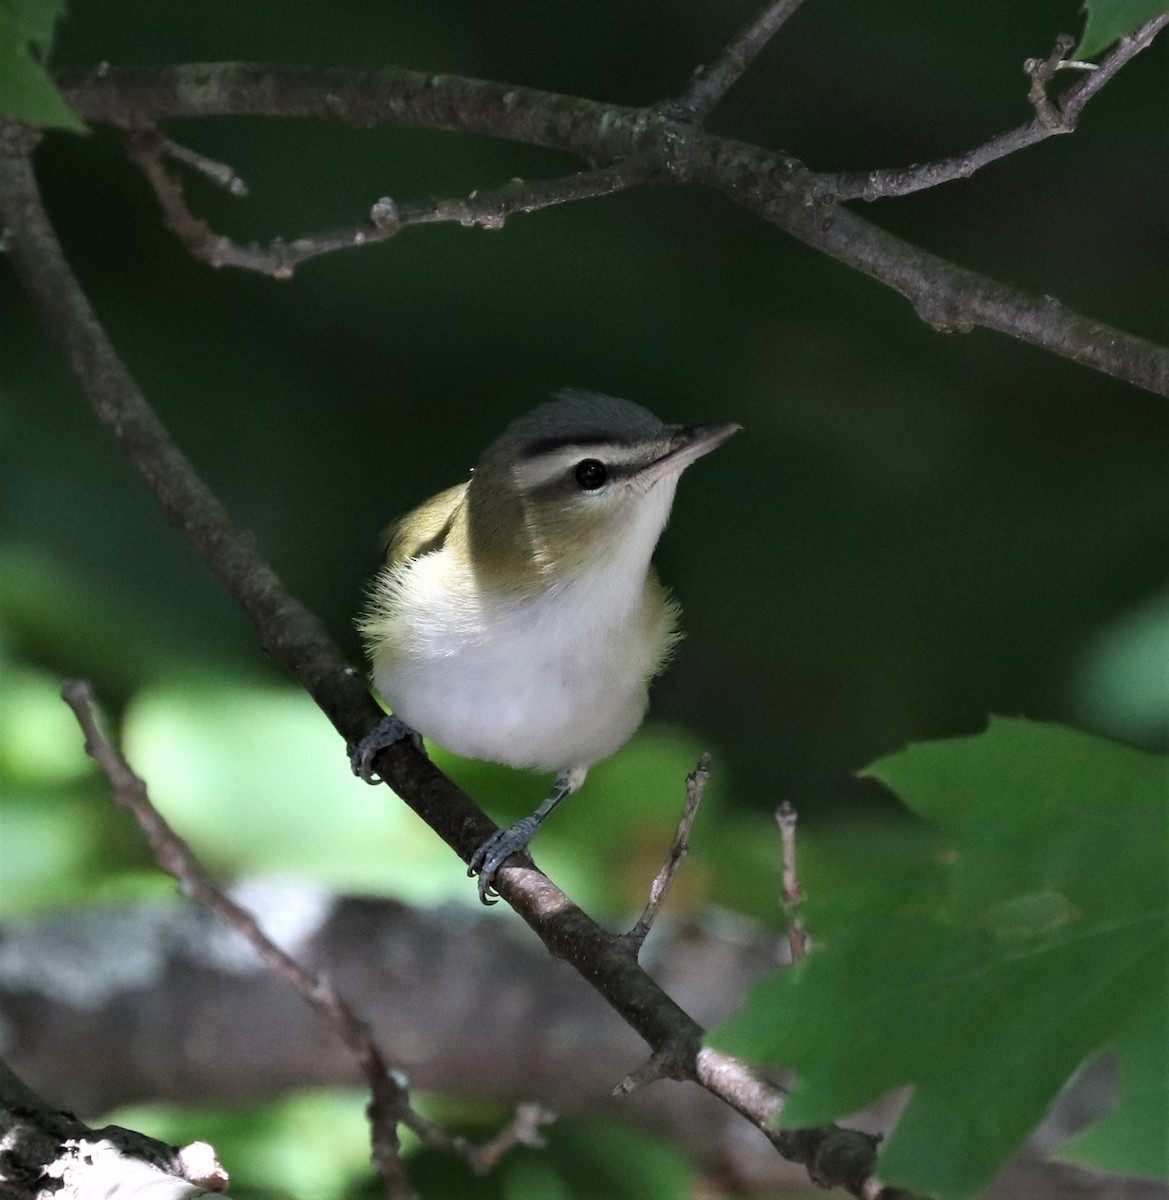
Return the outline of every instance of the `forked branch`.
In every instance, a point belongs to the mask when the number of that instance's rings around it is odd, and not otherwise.
[[[1045,59],[1029,59],[1023,67],[1031,82],[1028,98],[1036,115],[1032,120],[963,153],[904,168],[885,168],[862,172],[843,172],[818,176],[814,187],[822,197],[838,200],[874,200],[903,196],[971,176],[984,167],[1054,136],[1073,133],[1085,106],[1119,71],[1148,46],[1169,23],[1169,12],[1146,23],[1132,34],[1122,39],[1099,64],[1071,63],[1064,58],[1074,41],[1069,37],[1058,38],[1053,53]],[[1050,85],[1058,71],[1082,71],[1080,78],[1055,99],[1050,98]]]
[[[128,152],[142,170],[156,196],[167,223],[192,256],[216,268],[232,267],[264,274],[277,279],[290,279],[300,264],[338,250],[371,245],[393,238],[411,225],[447,223],[499,230],[511,214],[528,213],[570,202],[609,195],[647,181],[653,171],[632,161],[545,181],[529,182],[518,178],[501,187],[472,193],[468,197],[408,204],[384,196],[372,205],[368,220],[343,229],[296,238],[291,241],[275,240],[266,246],[242,245],[214,231],[188,208],[181,183],[166,168],[167,157],[186,163],[209,175],[208,160],[163,137],[154,125],[137,125],[127,133]],[[242,187],[242,181],[232,173],[231,180]],[[233,194],[246,194],[234,185]]]
[[[178,117],[263,115],[311,117],[356,125],[402,125],[489,135],[568,152],[590,165],[583,174],[547,184],[523,184],[518,197],[504,188],[454,203],[453,219],[475,224],[572,196],[573,179],[584,195],[598,195],[640,182],[709,187],[808,245],[900,292],[935,329],[952,332],[989,328],[1169,398],[1169,350],[1075,312],[1050,297],[1032,295],[940,258],[892,235],[842,205],[841,199],[903,194],[962,176],[1053,133],[1038,120],[962,156],[907,170],[869,172],[861,176],[816,173],[794,158],[708,133],[688,115],[671,115],[671,107],[630,108],[479,80],[390,69],[373,73],[245,64],[206,64],[157,68],[122,68],[59,77],[67,98],[86,119],[126,125]],[[397,233],[404,212],[413,224],[451,218],[442,211],[416,211],[398,201],[372,238],[366,226],[242,255],[236,264],[281,274],[292,269],[302,248],[306,257]],[[1061,97],[1062,133],[1071,128],[1086,102],[1163,29],[1169,16],[1149,23]]]

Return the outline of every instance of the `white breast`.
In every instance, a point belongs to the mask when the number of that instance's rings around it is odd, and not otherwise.
[[[614,753],[640,725],[646,709],[648,681],[662,663],[674,638],[675,607],[671,604],[647,622],[644,600],[650,556],[672,502],[672,486],[646,504],[645,528],[635,530],[606,562],[575,578],[559,582],[540,594],[519,599],[486,595],[476,588],[469,569],[452,581],[451,564],[440,551],[390,569],[380,582],[378,601],[385,619],[377,633],[388,652],[375,656],[375,684],[394,712],[411,726],[458,755],[555,772],[590,765]]]

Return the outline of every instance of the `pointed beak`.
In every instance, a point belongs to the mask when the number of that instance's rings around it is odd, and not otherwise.
[[[733,423],[678,429],[672,439],[670,449],[662,456],[638,472],[634,478],[639,484],[648,485],[667,475],[680,473],[686,466],[715,449],[741,429],[741,425]]]

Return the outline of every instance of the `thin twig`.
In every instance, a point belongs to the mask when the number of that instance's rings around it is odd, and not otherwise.
[[[145,782],[136,774],[101,729],[90,684],[74,680],[63,686],[61,695],[75,715],[85,736],[85,749],[109,780],[118,804],[130,812],[142,830],[160,867],[176,880],[183,895],[205,906],[230,928],[243,936],[269,969],[285,981],[321,1015],[332,1024],[360,1064],[372,1096],[367,1110],[371,1129],[372,1159],[390,1200],[412,1200],[413,1194],[402,1163],[396,1126],[409,1106],[404,1089],[389,1068],[369,1029],[327,979],[309,971],[270,939],[250,911],[229,898],[212,880],[184,840],[177,835],[151,801]]]
[[[191,167],[231,195],[242,198],[248,196],[249,190],[244,180],[228,165],[217,161],[165,137],[162,137],[162,148],[167,157]]]
[[[342,1040],[359,1061],[372,1095],[367,1111],[371,1126],[372,1159],[393,1200],[405,1200],[413,1195],[402,1165],[396,1127],[399,1123],[413,1131],[424,1145],[464,1158],[478,1174],[488,1172],[511,1147],[518,1145],[540,1146],[539,1128],[556,1120],[553,1112],[537,1104],[520,1104],[511,1122],[481,1146],[450,1134],[411,1107],[408,1079],[402,1072],[390,1069],[366,1022],[359,1018],[326,977],[311,972],[269,938],[250,911],[227,896],[211,879],[186,842],[172,829],[150,799],[148,789],[103,731],[90,684],[73,680],[62,688],[62,697],[73,711],[85,736],[85,748],[110,782],[117,803],[132,814],[143,831],[158,864],[178,882],[182,895],[208,908],[228,926],[246,939],[265,964],[336,1028]]]
[[[710,754],[702,754],[695,768],[686,777],[686,799],[667,858],[651,885],[649,900],[643,912],[635,924],[624,936],[636,956],[639,953],[665,900],[677,872],[689,851],[689,835],[709,778],[710,768]]]
[[[653,1082],[676,1077],[672,1072],[670,1057],[655,1052],[638,1067],[625,1076],[613,1089],[611,1094],[615,1097],[629,1095]]]
[[[490,1139],[478,1146],[462,1136],[450,1134],[437,1123],[417,1112],[409,1102],[409,1082],[401,1072],[394,1072],[394,1078],[405,1100],[400,1122],[413,1132],[424,1146],[465,1160],[477,1174],[487,1174],[511,1148],[520,1145],[537,1148],[545,1145],[540,1130],[557,1119],[555,1113],[539,1104],[528,1102],[518,1103],[512,1120]]]
[[[663,1079],[682,1080],[697,1077],[699,1081],[703,1081],[702,1064],[707,1051],[701,1049],[695,1058],[692,1048],[681,1041],[665,1041],[654,1047],[650,1056],[616,1085],[611,1094],[616,1097],[629,1094],[649,1084]],[[786,1096],[784,1088],[767,1082],[755,1100],[763,1111],[769,1112],[768,1123],[779,1112]],[[733,1059],[724,1056],[726,1063],[734,1063]]]
[[[776,811],[775,815],[781,838],[782,858],[782,905],[787,921],[787,934],[792,963],[797,962],[806,955],[806,931],[802,920],[794,914],[795,906],[801,902],[803,897],[798,878],[796,858],[796,831],[798,816],[793,806],[785,800]]]
[[[1062,60],[1058,52],[1046,60],[1029,60],[1023,65],[1032,79],[1030,99],[1037,112],[1034,120],[997,136],[964,153],[903,168],[885,168],[862,172],[819,173],[814,176],[813,191],[821,199],[873,201],[879,199],[903,196],[967,177],[989,164],[1055,136],[1073,132],[1086,103],[1130,61],[1149,46],[1158,33],[1169,24],[1169,13],[1155,18],[1120,41],[1099,64]],[[1047,100],[1045,87],[1055,70],[1072,68],[1089,71],[1054,102]],[[1037,86],[1035,68],[1046,70],[1050,64],[1051,73]],[[1040,88],[1040,104],[1036,102],[1035,89]],[[1070,47],[1071,38],[1066,40],[1065,49]]]
[[[535,1103],[523,1103],[518,1105],[513,1120],[493,1138],[472,1150],[468,1157],[470,1164],[477,1174],[487,1174],[511,1148],[520,1145],[535,1148],[543,1147],[545,1142],[541,1132],[542,1127],[553,1122],[556,1118],[553,1112]]]
[[[1061,34],[1056,40],[1053,50],[1045,59],[1031,58],[1024,61],[1024,70],[1031,81],[1027,99],[1034,110],[1036,119],[1040,126],[1050,131],[1062,130],[1064,119],[1059,107],[1047,94],[1047,86],[1060,68],[1065,56],[1075,44],[1075,40],[1071,35]]]
[[[803,0],[773,0],[756,19],[743,27],[712,64],[698,68],[685,92],[669,108],[680,115],[684,114],[699,122],[705,120],[739,79],[772,37],[801,4]]]
[[[1073,129],[1086,103],[1095,95],[1134,57],[1148,48],[1159,33],[1169,26],[1169,11],[1150,20],[1133,32],[1119,39],[1112,51],[1092,70],[1071,86],[1059,99],[1065,125]],[[1073,64],[1082,67],[1086,64]]]
[[[369,220],[352,226],[286,241],[278,238],[266,246],[242,245],[214,231],[188,208],[181,183],[167,172],[164,157],[177,157],[174,146],[152,126],[139,124],[127,133],[127,149],[152,187],[168,225],[193,256],[216,268],[229,267],[247,270],[283,280],[291,278],[299,264],[334,251],[379,243],[394,237],[408,226],[450,222],[493,230],[501,229],[510,214],[528,213],[566,203],[613,194],[647,181],[654,169],[629,161],[550,180],[531,182],[516,178],[502,187],[473,192],[466,198],[436,200],[425,203],[399,203],[385,196],[372,206]]]

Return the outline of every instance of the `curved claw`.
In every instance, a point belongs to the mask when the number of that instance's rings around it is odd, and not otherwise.
[[[354,747],[350,748],[349,756],[351,768],[354,774],[371,785],[383,781],[373,770],[373,760],[384,749],[402,739],[415,736],[414,731],[399,718],[388,714]]]
[[[478,893],[481,903],[488,906],[497,903],[494,885],[495,876],[511,855],[524,851],[539,826],[539,822],[532,817],[528,817],[506,829],[498,831],[485,840],[472,855],[467,871],[469,878],[478,875]]]

